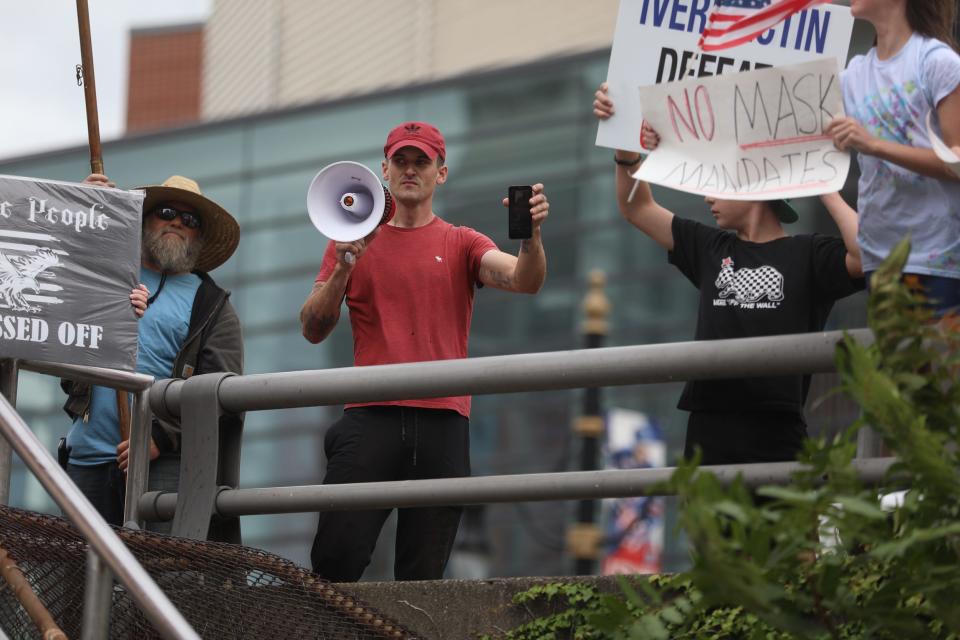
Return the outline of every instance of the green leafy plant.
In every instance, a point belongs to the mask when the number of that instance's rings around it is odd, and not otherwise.
[[[537,585],[516,595],[513,599],[514,605],[525,606],[536,603],[554,605],[559,609],[556,613],[535,618],[529,622],[510,631],[506,637],[515,640],[531,640],[568,638],[578,640],[595,640],[603,637],[589,621],[591,616],[609,611],[603,595],[595,588],[588,584],[571,582]],[[622,600],[618,600],[619,606],[625,606]],[[485,636],[483,640],[491,640],[489,636]]]
[[[900,243],[873,277],[867,317],[876,342],[866,347],[848,337],[836,351],[843,391],[860,403],[861,419],[833,440],[808,441],[800,459],[807,466],[785,486],[766,486],[752,492],[739,480],[725,487],[712,474],[699,471],[695,461],[680,465],[668,485],[681,499],[680,523],[691,542],[693,566],[684,574],[623,583],[623,597],[593,595],[584,601],[570,599],[567,611],[508,634],[509,638],[553,638],[562,629],[572,638],[718,638],[779,639],[925,638],[960,639],[960,386],[960,324],[935,320],[918,292],[902,281],[901,273],[909,252],[909,241]],[[897,460],[878,486],[865,486],[853,468],[858,430],[870,424]],[[905,490],[895,507],[882,507],[881,495]],[[549,592],[543,589],[521,596],[539,599]]]

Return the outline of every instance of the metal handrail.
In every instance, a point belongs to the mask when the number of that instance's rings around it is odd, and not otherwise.
[[[180,417],[184,433],[208,430],[197,451],[182,450],[181,477],[188,466],[208,490],[209,498],[202,506],[180,504],[179,522],[190,522],[178,535],[203,536],[212,510],[224,516],[340,509],[377,508],[485,502],[597,498],[630,495],[668,477],[672,469],[521,475],[453,479],[256,489],[221,488],[218,493],[210,490],[216,471],[218,437],[209,432],[210,426],[199,422],[197,416],[215,415],[214,409],[233,412],[359,402],[474,394],[484,394],[675,381],[825,372],[834,370],[836,345],[847,334],[862,343],[873,342],[870,330],[845,331],[527,354],[375,366],[237,376],[196,376],[187,380],[161,380],[150,389],[150,401],[155,414]],[[140,497],[138,510],[151,520],[170,520],[177,508],[177,494],[150,492]],[[782,483],[796,467],[763,464],[722,466],[710,470],[724,474],[746,473],[757,478],[777,469]],[[889,460],[858,461],[867,475],[885,470]]]
[[[664,468],[524,474],[334,485],[318,485],[244,489],[224,489],[217,494],[215,505],[217,514],[228,517],[322,511],[447,506],[517,502],[595,499],[670,494],[661,485],[670,479],[676,468]],[[747,487],[786,483],[795,473],[809,468],[797,462],[702,466],[699,471],[714,473],[722,484],[730,484],[739,474]],[[177,494],[150,492],[142,497],[141,510],[149,520],[170,520],[176,508]],[[865,484],[879,483],[895,459],[890,457],[854,460],[853,467]]]
[[[89,366],[60,363],[54,363],[26,360],[16,360],[19,369],[53,376],[64,377],[83,382],[135,392],[147,389],[154,383],[155,377],[146,374]]]
[[[154,627],[166,638],[200,639],[197,634],[141,565],[58,464],[4,396],[0,396],[0,432],[99,556],[128,591]]]
[[[218,391],[221,408],[228,412],[318,406],[344,403],[551,390],[695,380],[826,372],[834,370],[835,346],[847,333],[862,344],[874,340],[868,328],[846,332],[842,331],[536,353],[399,364],[235,376],[223,380]],[[180,416],[182,389],[190,380],[166,380],[150,389],[150,405],[156,416]]]

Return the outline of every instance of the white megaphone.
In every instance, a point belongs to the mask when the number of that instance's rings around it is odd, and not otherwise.
[[[395,204],[389,192],[381,183],[375,173],[362,164],[350,161],[342,161],[325,166],[312,180],[307,192],[307,208],[311,222],[323,235],[337,242],[351,242],[365,237],[381,224],[388,222],[394,216]]]

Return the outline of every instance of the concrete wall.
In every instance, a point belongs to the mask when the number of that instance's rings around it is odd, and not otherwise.
[[[353,0],[347,3],[329,0],[216,0],[206,30],[202,117],[216,119],[458,75],[468,71],[509,65],[604,47],[611,45],[619,0],[522,0],[488,0],[482,3],[466,0],[417,0],[402,3],[379,0]]]
[[[539,602],[528,605],[513,605],[512,597],[537,585],[562,582],[575,582],[592,586],[601,593],[623,594],[616,576],[566,576],[553,578],[513,578],[482,580],[445,580],[439,581],[342,583],[335,585],[339,590],[363,601],[387,617],[401,624],[420,638],[435,640],[464,640],[488,635],[495,638],[502,637],[504,632],[542,617],[566,611],[570,605],[564,601]],[[644,580],[647,576],[632,576],[629,578]]]

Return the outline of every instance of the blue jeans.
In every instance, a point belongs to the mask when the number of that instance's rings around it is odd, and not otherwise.
[[[960,313],[960,279],[921,274],[904,274],[904,277],[915,278],[923,288],[922,293],[927,299],[926,304],[934,313],[937,318],[942,317],[950,312]],[[867,285],[869,291],[871,278],[874,272],[865,273]]]
[[[106,521],[111,525],[118,526],[123,525],[123,516],[126,476],[120,470],[116,462],[88,466],[75,464],[70,462],[66,470],[68,475]],[[179,467],[180,459],[178,455],[160,457],[150,463],[149,490],[176,492],[179,479]],[[171,522],[146,522],[147,530],[159,533],[169,533]]]

